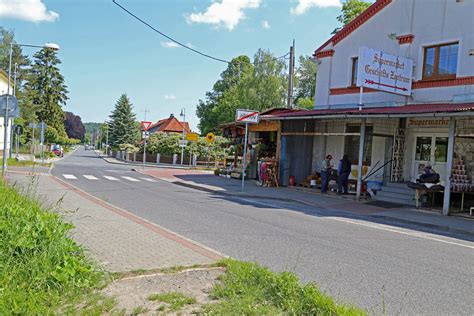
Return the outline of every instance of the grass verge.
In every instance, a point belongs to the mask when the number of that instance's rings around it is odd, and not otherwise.
[[[36,162],[28,160],[17,160],[14,158],[7,158],[7,165],[10,166],[21,166],[19,167],[26,166],[39,166],[50,167],[51,165],[51,163],[44,163]],[[0,159],[0,165],[3,161],[3,159]]]
[[[44,315],[58,313],[67,309],[71,311],[81,304],[90,304],[91,302],[87,296],[100,286],[104,276],[86,256],[83,249],[67,236],[72,225],[63,222],[58,214],[42,209],[39,203],[31,197],[20,195],[15,189],[0,182],[0,315],[18,314],[31,315]],[[107,304],[102,304],[100,310],[108,309],[112,305],[108,300]]]
[[[147,299],[151,301],[163,302],[169,304],[169,309],[172,311],[177,311],[183,308],[184,306],[189,305],[196,304],[197,302],[195,298],[176,292],[167,292],[169,293],[155,294],[151,294]]]
[[[302,285],[297,276],[289,272],[275,273],[266,268],[254,263],[241,262],[230,259],[226,259],[220,262],[227,268],[227,273],[221,276],[220,282],[213,287],[211,297],[219,302],[203,306],[204,314],[219,315],[233,314],[242,315],[279,315],[283,314],[298,315],[366,315],[365,311],[353,306],[338,304],[330,297],[322,293],[314,283]]]

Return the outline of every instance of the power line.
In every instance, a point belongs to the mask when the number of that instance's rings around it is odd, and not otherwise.
[[[152,30],[166,38],[182,47],[187,49],[204,57],[209,58],[213,60],[229,64],[231,62],[226,60],[216,57],[210,55],[197,50],[171,37],[160,31],[138,16],[120,4],[115,0],[112,2],[128,14]],[[291,53],[289,52],[281,56],[266,61],[258,62],[256,64],[261,64],[270,62],[285,58]]]
[[[154,31],[180,46],[196,53],[202,56],[221,62],[226,63],[230,63],[229,61],[215,57],[214,57],[210,55],[199,51],[182,43],[167,35],[157,29],[124,7],[118,3],[114,0],[113,1],[114,5],[115,4],[131,16],[133,17]]]

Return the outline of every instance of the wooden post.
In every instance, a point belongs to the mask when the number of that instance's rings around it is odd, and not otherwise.
[[[447,158],[446,169],[445,187],[444,192],[443,211],[443,215],[449,215],[450,202],[451,190],[451,177],[453,162],[454,147],[455,135],[455,117],[450,117],[449,125],[448,144]]]
[[[362,174],[363,164],[364,150],[364,146],[366,127],[366,119],[362,119],[361,123],[360,132],[359,153],[358,164],[357,183],[356,200],[360,200],[362,187]]]

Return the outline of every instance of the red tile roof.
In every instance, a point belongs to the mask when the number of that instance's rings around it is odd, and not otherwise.
[[[152,125],[149,129],[153,132],[177,132],[181,133],[184,127],[184,129],[186,133],[190,133],[191,131],[188,122],[182,122],[178,121],[176,117],[173,116],[166,119],[159,120],[158,122]]]
[[[322,45],[315,51],[314,55],[321,51],[330,43],[335,45],[346,37],[372,17],[393,1],[391,0],[378,0],[367,9],[339,31]]]
[[[384,115],[403,116],[421,114],[464,112],[469,112],[474,111],[474,103],[458,103],[454,104],[450,103],[445,103],[443,104],[414,104],[402,106],[379,107],[365,108],[363,107],[361,111],[357,108],[330,109],[312,110],[304,110],[284,113],[276,113],[272,115],[267,115],[266,118],[294,118],[299,117],[303,118],[321,116],[321,117],[328,116],[371,116]]]

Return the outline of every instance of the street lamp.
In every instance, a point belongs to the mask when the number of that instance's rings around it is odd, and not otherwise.
[[[184,126],[185,118],[185,109],[184,106],[181,110],[180,116],[183,117],[182,124],[182,135],[181,152],[181,165],[183,165],[184,151],[185,133],[185,124]]]
[[[9,108],[9,98],[10,94],[11,74],[12,62],[13,46],[16,45],[22,47],[46,48],[56,50],[60,49],[59,45],[52,43],[47,43],[42,46],[36,45],[24,44],[14,43],[13,41],[10,43],[9,56],[8,77],[6,103],[4,121],[4,146],[3,151],[2,174],[3,178],[6,172],[7,164],[7,145],[8,137],[9,113],[10,109]]]

